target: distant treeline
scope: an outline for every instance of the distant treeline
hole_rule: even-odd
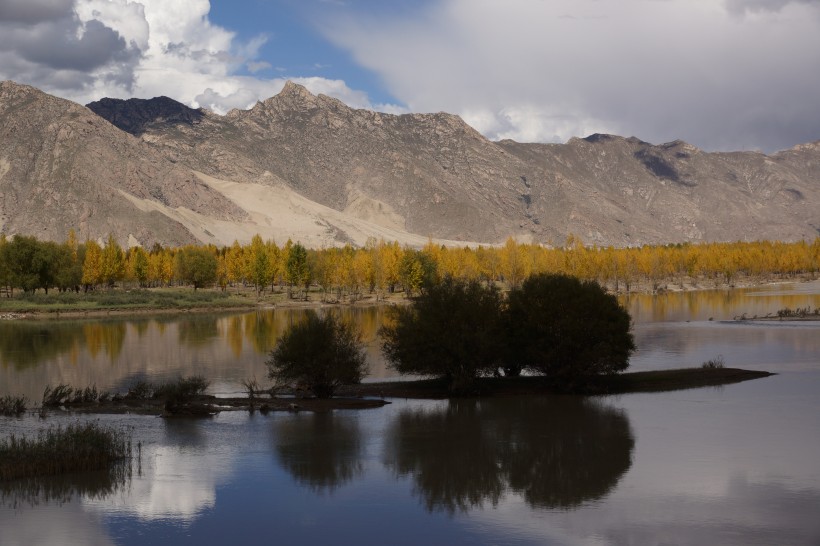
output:
[[[26,236],[0,237],[0,289],[11,296],[15,289],[30,293],[37,290],[86,291],[120,284],[147,288],[172,285],[217,286],[223,289],[239,285],[254,287],[259,293],[278,286],[297,296],[316,286],[326,298],[360,297],[364,294],[381,295],[401,290],[412,295],[428,283],[448,276],[458,279],[503,283],[512,289],[533,273],[559,273],[595,281],[617,292],[634,290],[637,284],[656,290],[666,284],[709,283],[713,286],[730,285],[740,276],[765,277],[816,274],[820,269],[820,236],[812,242],[785,243],[774,241],[667,245],[626,248],[587,246],[571,235],[562,248],[516,242],[510,237],[503,246],[447,247],[430,242],[420,250],[373,238],[362,248],[351,246],[311,249],[289,240],[282,246],[256,235],[249,244],[217,248],[213,245],[172,248],[155,245],[147,250],[137,246],[124,250],[111,235],[103,246],[93,240],[78,242],[73,229],[62,244]]]

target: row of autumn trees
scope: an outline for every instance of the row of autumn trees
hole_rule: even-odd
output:
[[[820,272],[820,239],[787,243],[769,241],[672,245],[629,248],[587,246],[571,235],[562,249],[517,242],[511,238],[501,247],[446,247],[430,243],[419,250],[372,238],[363,248],[347,246],[311,250],[289,240],[282,246],[256,235],[249,244],[217,248],[213,245],[170,248],[157,245],[148,250],[138,247],[123,249],[111,235],[104,245],[92,240],[78,242],[73,230],[62,244],[29,237],[0,235],[0,287],[30,292],[38,289],[79,290],[126,283],[143,287],[181,285],[230,287],[239,285],[255,287],[258,293],[278,285],[303,295],[310,286],[319,286],[325,297],[357,297],[364,293],[382,294],[402,289],[411,295],[435,280],[448,277],[470,281],[503,282],[513,289],[530,275],[545,273],[563,274],[597,282],[616,291],[630,291],[640,282],[656,290],[666,283],[705,282],[714,286],[731,285],[738,276],[788,276]]]

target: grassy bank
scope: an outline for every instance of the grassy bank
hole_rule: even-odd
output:
[[[86,293],[60,292],[52,291],[48,294],[40,292],[31,294],[16,293],[13,298],[0,298],[0,313],[29,313],[49,315],[65,315],[112,311],[128,313],[144,311],[169,310],[193,310],[197,309],[216,310],[240,308],[250,308],[256,306],[256,301],[245,296],[214,290],[202,290],[194,291],[189,288],[158,288],[152,289],[117,290],[100,290]]]

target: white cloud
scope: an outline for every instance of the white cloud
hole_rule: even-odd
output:
[[[85,104],[105,96],[122,98],[166,95],[192,106],[203,106],[222,113],[234,108],[246,108],[277,93],[284,85],[286,78],[267,79],[241,75],[243,67],[252,74],[273,67],[258,55],[268,36],[258,35],[245,42],[238,40],[234,32],[209,22],[210,0],[18,0],[0,0],[0,79],[9,79],[37,86],[51,93]],[[328,94],[356,107],[372,107],[366,94],[351,89],[341,80],[290,77],[315,92]]]
[[[346,18],[340,11],[324,20],[320,29],[331,41],[349,50],[359,63],[379,74],[394,97],[407,104],[412,111],[448,111],[462,115],[490,138],[557,141],[598,131],[638,136],[658,143],[682,137],[706,148],[780,148],[820,137],[820,110],[816,107],[820,84],[820,2],[814,0],[624,0],[605,2],[593,0],[552,0],[544,3],[525,0],[437,0],[415,14],[361,13]]]

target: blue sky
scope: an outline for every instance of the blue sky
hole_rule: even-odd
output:
[[[234,31],[240,41],[248,42],[259,36],[265,36],[267,41],[259,50],[259,60],[271,66],[252,73],[245,67],[240,68],[240,73],[272,77],[298,77],[311,75],[332,79],[344,80],[350,87],[365,91],[373,102],[380,103],[392,103],[396,102],[375,73],[360,66],[353,60],[350,53],[333,45],[318,30],[322,20],[340,11],[347,12],[353,9],[384,9],[385,5],[398,9],[396,5],[390,2],[359,1],[354,8],[350,3],[341,5],[328,2],[303,2],[288,0],[281,1],[249,0],[235,1],[211,0],[210,20]]]
[[[33,85],[47,92],[82,103],[106,96],[119,98],[165,96],[222,114],[233,108],[246,108],[279,92],[288,78],[306,86],[311,92],[332,95],[351,106],[395,113],[444,111],[459,115],[488,138],[536,142],[559,142],[597,132],[633,136],[658,144],[680,138],[707,150],[756,149],[769,152],[820,139],[820,0],[286,0],[0,0],[0,78]]]

